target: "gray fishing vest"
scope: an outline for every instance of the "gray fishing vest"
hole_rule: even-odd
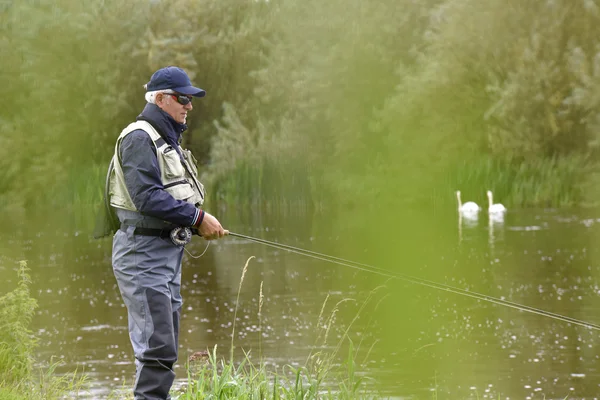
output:
[[[136,130],[143,130],[149,135],[156,149],[161,178],[164,189],[176,199],[186,201],[199,207],[203,204],[205,193],[204,186],[199,182],[196,161],[191,152],[178,146],[184,158],[182,161],[178,151],[168,144],[164,140],[151,124],[145,121],[137,121],[127,126],[118,137],[113,158],[114,167],[110,177],[109,188],[110,206],[132,211],[138,211],[135,206],[127,190],[119,155],[119,147],[123,137]]]

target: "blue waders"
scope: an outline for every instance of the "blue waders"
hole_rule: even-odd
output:
[[[136,400],[162,400],[169,399],[169,391],[174,381],[175,375],[173,367],[177,360],[180,311],[182,303],[180,292],[181,280],[181,266],[183,247],[175,246],[169,238],[133,234],[135,227],[127,226],[118,230],[113,237],[113,270],[123,299],[128,311],[129,332],[136,360],[136,376],[134,386],[134,395]]]

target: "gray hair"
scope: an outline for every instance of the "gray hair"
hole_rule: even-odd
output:
[[[145,98],[147,102],[152,104],[156,104],[156,96],[159,94],[164,93],[168,94],[169,93],[175,93],[173,90],[169,89],[164,89],[162,90],[150,91],[145,93]],[[148,87],[144,84],[144,88]]]

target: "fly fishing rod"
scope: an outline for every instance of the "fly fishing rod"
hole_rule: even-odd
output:
[[[288,245],[249,236],[229,231],[225,231],[227,235],[248,240],[268,246],[324,261],[371,273],[412,283],[428,287],[435,289],[473,298],[479,300],[531,313],[565,322],[591,329],[600,331],[600,325],[592,323],[544,310],[487,295],[428,280],[404,274],[395,273],[378,267],[320,253]]]

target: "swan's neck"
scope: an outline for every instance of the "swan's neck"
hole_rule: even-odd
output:
[[[488,195],[489,208],[490,207],[493,205],[493,196],[490,192]]]
[[[458,203],[458,209],[460,210],[462,206],[461,198],[460,193],[457,193],[456,195]]]

